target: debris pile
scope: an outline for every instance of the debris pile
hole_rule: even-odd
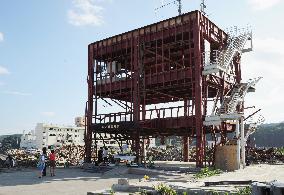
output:
[[[181,148],[177,148],[169,147],[165,149],[159,148],[150,148],[147,152],[147,156],[152,156],[154,161],[183,161],[182,152]]]
[[[247,151],[247,161],[249,164],[254,163],[272,163],[272,164],[284,162],[284,154],[283,149],[279,148],[248,148]]]
[[[75,146],[67,145],[69,146],[64,146],[55,149],[56,159],[57,166],[76,166],[81,165],[84,159],[84,150],[85,150],[84,146]],[[16,162],[16,166],[25,167],[36,167],[40,153],[40,150],[33,150],[15,149],[11,149],[7,151],[7,154],[10,154],[15,161]],[[47,151],[47,157],[49,154],[50,150]]]
[[[83,146],[77,146],[65,145],[67,146],[63,146],[60,148],[55,149],[55,153],[57,156],[57,161],[58,165],[65,165],[76,166],[80,165],[83,161],[84,159],[84,155],[85,147]]]
[[[39,155],[40,154],[35,151],[32,151],[20,149],[11,149],[7,151],[7,154],[11,155],[14,160],[15,160],[16,164],[15,164],[16,166],[25,167],[35,167],[37,163]]]

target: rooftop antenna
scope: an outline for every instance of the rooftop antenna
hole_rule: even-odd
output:
[[[177,0],[178,4],[178,12],[180,16],[182,13],[182,4],[181,0]]]
[[[175,0],[166,4],[164,4],[161,6],[155,9],[155,13],[156,12],[160,9],[172,4],[176,4],[177,2],[178,6],[178,14],[181,15],[182,13],[182,0]]]
[[[206,5],[205,4],[205,0],[201,0],[200,9],[201,13],[204,15],[206,15],[205,11]]]

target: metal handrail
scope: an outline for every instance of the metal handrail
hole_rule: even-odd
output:
[[[170,118],[176,118],[180,117],[185,116],[183,108],[184,109],[185,107],[183,106],[178,106],[174,107],[162,108],[151,109],[145,110],[145,120],[157,119]],[[93,116],[93,119],[95,119],[95,123],[106,123],[117,122],[128,121],[132,121],[133,116],[133,112],[116,112],[118,113],[98,114]],[[141,115],[143,111],[140,111],[140,113]],[[191,106],[187,106],[188,109]],[[156,115],[154,114],[155,112],[156,114]],[[141,118],[140,121],[142,120]]]

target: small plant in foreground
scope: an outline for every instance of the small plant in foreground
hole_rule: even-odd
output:
[[[113,195],[115,195],[115,190],[114,192],[113,188],[110,189],[110,194]]]
[[[243,188],[238,188],[236,193],[233,194],[240,195],[251,195],[252,194],[252,190],[250,186],[247,186]]]
[[[147,175],[143,175],[145,176],[143,177],[145,180],[149,180],[151,178]]]
[[[172,188],[168,186],[163,184],[159,184],[158,186],[155,186],[155,189],[159,194],[164,195],[177,195],[177,192]]]
[[[194,175],[195,178],[198,179],[212,176],[221,174],[223,172],[219,169],[217,169],[206,167],[204,168],[202,168],[200,172]]]
[[[139,191],[139,195],[147,195],[147,193],[148,195],[147,190],[143,189]]]

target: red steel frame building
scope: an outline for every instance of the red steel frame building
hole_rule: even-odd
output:
[[[232,131],[233,127],[225,123],[215,128],[203,126],[203,121],[207,114],[208,102],[217,96],[220,101],[227,92],[232,88],[234,83],[240,82],[241,78],[240,65],[238,59],[234,59],[234,74],[228,74],[223,72],[218,74],[202,75],[203,65],[203,53],[205,49],[205,40],[209,42],[211,51],[225,47],[228,38],[227,34],[212,22],[199,11],[194,11],[185,14],[96,42],[92,43],[88,46],[88,100],[86,108],[86,118],[87,122],[85,139],[86,147],[86,162],[91,162],[92,144],[103,137],[99,134],[107,133],[111,134],[113,139],[124,140],[131,140],[133,149],[137,156],[142,156],[144,140],[150,137],[182,136],[184,143],[184,161],[188,161],[188,138],[196,138],[196,146],[197,150],[196,165],[203,166],[205,158],[205,134],[214,131],[218,131],[225,135],[227,131]],[[125,112],[100,114],[98,108],[98,98],[107,101],[103,98],[110,98],[125,109]],[[154,109],[146,109],[148,105],[173,102],[184,101],[182,106]]]

